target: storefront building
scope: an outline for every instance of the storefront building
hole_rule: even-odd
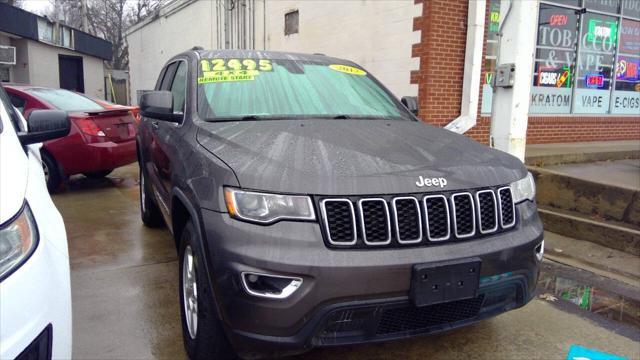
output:
[[[127,30],[130,55],[132,94],[152,87],[163,64],[172,56],[196,44],[209,48],[246,48],[326,54],[355,61],[373,74],[397,96],[418,96],[419,116],[426,122],[443,127],[460,116],[463,99],[463,78],[472,71],[464,66],[468,36],[473,25],[468,17],[470,8],[484,2],[475,0],[408,0],[344,1],[335,7],[336,1],[268,0],[184,0],[169,3],[158,14]],[[541,143],[640,139],[640,0],[541,0],[538,5],[538,27],[532,26],[530,30],[537,39],[534,66],[530,69],[532,76],[530,99],[523,100],[529,107],[527,143]],[[481,77],[477,91],[479,97],[476,123],[466,134],[483,143],[489,143],[493,73],[499,58],[500,24],[509,8],[510,0],[486,0]]]
[[[536,46],[530,97],[527,143],[541,143],[640,139],[640,15],[640,0],[554,0],[540,2],[536,35]],[[459,115],[467,24],[467,0],[440,1],[424,0],[422,16],[414,19],[414,30],[421,30],[421,42],[413,46],[413,56],[420,58],[420,70],[412,73],[412,82],[418,84],[420,115],[425,121],[443,126]],[[488,0],[486,6],[484,60],[481,80],[479,114],[476,126],[466,133],[484,144],[488,142],[493,89],[491,85],[497,57],[499,24],[509,4],[501,4],[499,0]]]

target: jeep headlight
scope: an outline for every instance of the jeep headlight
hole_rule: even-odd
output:
[[[272,194],[257,192],[245,191],[233,188],[225,188],[224,190],[227,209],[230,215],[237,219],[266,224],[285,219],[294,220],[315,220],[315,215],[310,197],[306,196],[292,195]]]
[[[533,175],[529,172],[526,177],[510,184],[510,186],[513,198],[513,202],[516,204],[523,201],[527,200],[534,201],[536,193],[536,188],[534,180]]]
[[[19,266],[29,257],[35,248],[37,241],[37,232],[34,219],[29,207],[26,203],[21,211],[9,221],[0,228],[0,279]]]

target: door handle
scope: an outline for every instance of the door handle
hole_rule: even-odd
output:
[[[159,128],[159,124],[158,121],[152,121],[151,124],[153,129],[156,130]]]

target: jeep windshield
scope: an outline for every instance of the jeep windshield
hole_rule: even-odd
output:
[[[198,110],[201,118],[210,121],[288,119],[387,119],[412,120],[411,115],[372,77],[360,68],[346,65],[311,61],[299,61],[275,59],[243,59],[217,58],[219,59],[201,59],[198,75]]]

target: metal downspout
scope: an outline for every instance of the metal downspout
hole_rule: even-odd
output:
[[[464,70],[462,95],[460,116],[445,126],[445,129],[462,134],[475,126],[478,113],[480,78],[482,67],[482,62],[486,8],[486,0],[469,0],[468,11],[468,20]]]

